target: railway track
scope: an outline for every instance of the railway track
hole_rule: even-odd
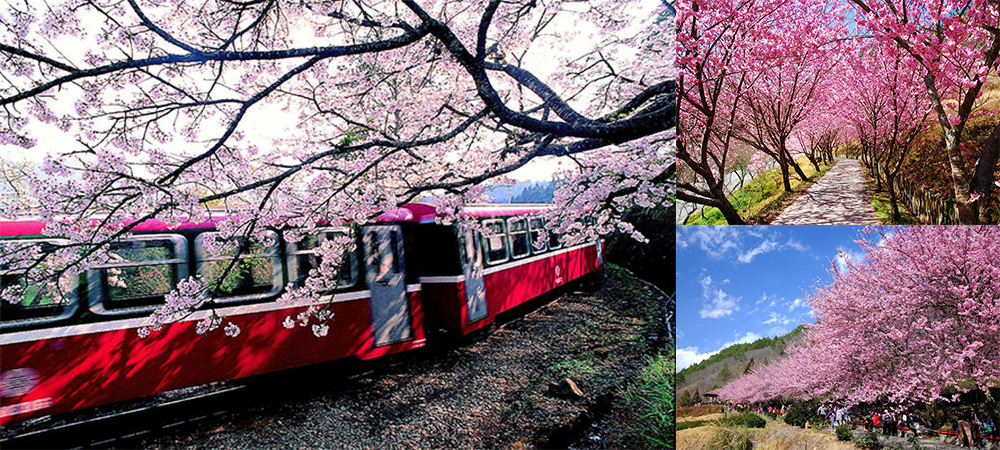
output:
[[[185,395],[168,393],[144,404],[105,412],[94,411],[76,417],[64,418],[52,424],[45,424],[50,419],[42,418],[26,424],[0,437],[0,448],[76,448],[111,447],[118,443],[151,433],[172,429],[182,425],[194,423],[210,418],[227,414],[231,410],[232,400],[246,389],[246,385],[230,385],[200,392],[195,391]]]

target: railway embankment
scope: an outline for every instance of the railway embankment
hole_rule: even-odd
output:
[[[591,448],[648,446],[641,435],[655,431],[657,424],[642,421],[634,412],[636,397],[664,395],[662,376],[672,370],[664,322],[665,293],[622,268],[614,266],[522,308],[493,330],[462,340],[440,341],[419,352],[381,362],[352,376],[331,375],[324,380],[324,369],[278,375],[256,383],[245,395],[259,394],[261,400],[245,399],[235,412],[115,444],[124,447],[157,448],[193,447],[204,448],[507,448],[566,447]],[[673,398],[663,398],[665,404],[672,406]]]

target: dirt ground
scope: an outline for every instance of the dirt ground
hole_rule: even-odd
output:
[[[283,398],[283,386],[273,386],[272,399],[219,418],[213,418],[182,429],[121,444],[125,447],[150,448],[468,448],[603,447],[616,441],[615,413],[616,395],[633,374],[662,343],[661,305],[667,301],[661,292],[620,269],[610,269],[605,273],[592,278],[555,297],[546,298],[523,317],[508,322],[492,332],[458,342],[438,343],[427,350],[392,361],[354,379],[329,380],[331,386]],[[551,385],[568,377],[576,382],[585,395],[581,399],[553,393]],[[311,374],[309,384],[323,377]]]

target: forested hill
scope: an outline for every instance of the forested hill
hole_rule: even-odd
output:
[[[692,398],[695,392],[703,394],[722,386],[741,375],[751,367],[772,362],[783,357],[786,348],[790,344],[801,340],[801,332],[805,328],[801,325],[783,336],[771,338],[762,338],[750,343],[736,344],[725,348],[707,359],[679,371],[676,378],[677,386],[677,401],[683,400],[685,391],[689,392],[687,397]]]

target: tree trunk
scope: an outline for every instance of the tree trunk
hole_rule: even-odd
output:
[[[893,222],[898,224],[901,220],[899,211],[897,198],[895,190],[894,183],[895,176],[887,174],[886,178],[886,183],[888,188],[890,199],[892,214],[892,218]]]
[[[953,190],[955,194],[957,217],[959,224],[965,225],[978,223],[978,219],[971,203],[971,193],[960,151],[958,137],[953,130],[945,130],[944,134],[946,151],[948,155],[951,172]]]
[[[976,166],[974,175],[970,187],[970,191],[980,194],[980,200],[974,203],[975,208],[983,223],[988,223],[992,222],[991,204],[994,200],[993,191],[994,176],[1000,156],[1000,124],[991,133],[982,150]]]
[[[745,225],[746,223],[732,205],[729,201],[720,203],[719,209],[727,221],[728,225]]]
[[[797,174],[802,181],[807,181],[810,179],[805,174],[803,170],[795,160],[789,155],[789,159],[790,163],[795,170]]]
[[[792,192],[789,176],[788,163],[786,160],[784,152],[779,151],[779,159],[778,157],[779,166],[782,175],[784,191],[787,192]]]
[[[813,164],[816,171],[817,172],[821,171],[820,170],[818,162],[818,159],[810,154],[807,154],[809,161]]]

